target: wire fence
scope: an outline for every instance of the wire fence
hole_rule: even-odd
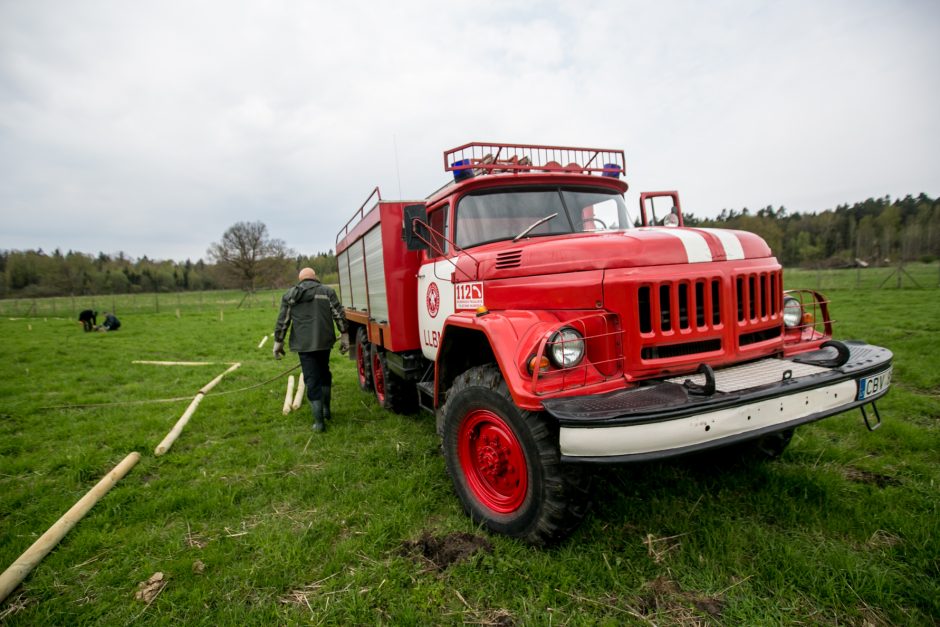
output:
[[[823,291],[836,289],[861,290],[886,289],[940,289],[940,263],[934,263],[913,263],[892,266],[838,269],[819,269],[789,268],[784,270],[784,282],[787,289],[805,288]]]
[[[194,312],[208,312],[255,308],[278,308],[283,290],[264,290],[251,293],[235,290],[219,290],[213,291],[95,295],[29,298],[0,299],[0,317],[63,317],[76,318],[81,310],[91,309],[100,313],[107,311],[120,315],[129,313]]]

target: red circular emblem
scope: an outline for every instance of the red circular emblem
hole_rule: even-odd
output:
[[[427,309],[429,314],[432,318],[436,317],[439,311],[440,303],[440,292],[435,282],[430,283],[427,291],[426,300]]]

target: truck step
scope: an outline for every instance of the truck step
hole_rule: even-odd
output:
[[[420,381],[416,383],[416,387],[418,394],[418,402],[420,407],[430,412],[434,413],[434,398],[433,381]]]

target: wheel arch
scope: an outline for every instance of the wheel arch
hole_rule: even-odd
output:
[[[533,327],[544,322],[557,322],[557,318],[549,312],[503,311],[489,313],[482,316],[466,312],[451,316],[446,323],[443,330],[435,367],[435,406],[440,407],[445,400],[446,393],[459,375],[473,367],[493,363],[500,370],[515,404],[521,408],[536,411],[542,410],[541,403],[525,387],[526,381],[517,363],[521,343]]]
[[[435,403],[438,406],[442,404],[444,393],[448,390],[459,375],[473,367],[493,363],[499,366],[488,335],[479,327],[449,324],[444,327],[440,348],[436,362]]]

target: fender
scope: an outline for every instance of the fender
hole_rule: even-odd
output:
[[[470,367],[493,361],[497,364],[505,379],[511,395],[517,406],[531,411],[542,411],[542,398],[534,393],[531,380],[526,371],[529,358],[535,353],[544,335],[554,330],[569,319],[586,313],[572,310],[556,311],[538,310],[534,311],[512,310],[504,310],[479,314],[472,312],[459,312],[448,317],[442,333],[440,354],[435,364],[435,406],[439,406],[441,397],[455,377]]]

